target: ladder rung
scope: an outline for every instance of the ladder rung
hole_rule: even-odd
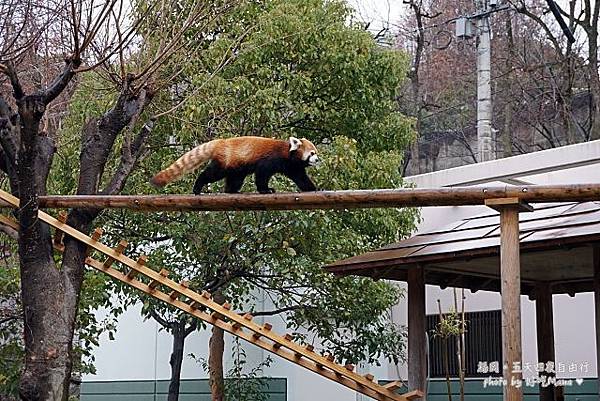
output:
[[[353,371],[354,371],[355,366],[352,364],[346,364],[345,367],[347,370],[352,372]]]
[[[265,331],[269,331],[272,329],[272,325],[268,323],[264,323],[262,327],[263,330]],[[260,332],[256,332],[252,334],[252,338],[255,340],[256,340],[263,336],[262,335]]]
[[[309,344],[305,346],[305,349],[309,352],[313,352],[314,350],[314,346],[310,344]]]
[[[99,228],[99,227],[95,229],[91,236],[92,241],[97,242],[98,242],[103,232],[102,228]],[[87,250],[87,255],[89,255],[93,250],[93,248],[92,247],[88,247]]]
[[[424,393],[420,390],[414,390],[403,394],[403,397],[409,401],[422,399],[424,397]]]
[[[223,319],[224,316],[220,313],[215,311],[211,313],[211,316],[216,319]],[[227,303],[225,303],[221,305],[224,309],[229,310],[231,309],[231,304],[230,304],[226,302]]]
[[[117,246],[114,250],[117,254],[122,254],[126,247],[127,247],[128,243],[126,240],[120,240]],[[115,260],[113,257],[109,256],[103,264],[103,267],[106,269],[110,267]]]
[[[177,291],[178,290],[173,290],[169,295],[169,297],[173,300],[177,299],[178,298],[182,295],[181,292]],[[187,289],[189,285],[187,281],[184,281],[180,283],[180,285],[183,289]]]
[[[125,277],[129,280],[133,280],[139,273],[137,270],[131,269],[130,269]],[[140,266],[144,266],[149,258],[145,255],[140,255],[136,263]]]
[[[367,380],[372,381],[374,380],[374,375],[373,375],[369,373],[365,374],[364,376]]]
[[[244,319],[249,322],[252,321],[253,317],[250,313],[245,313],[243,316]],[[242,324],[237,322],[234,322],[232,326],[233,326],[233,328],[237,330],[238,329],[242,326]]]
[[[202,291],[201,296],[206,299],[210,299],[211,297],[211,293],[207,291]]]
[[[150,289],[154,290],[157,286],[161,284],[161,281],[159,280],[153,280],[149,285]],[[161,277],[162,276],[164,278],[168,277],[169,273],[166,269],[161,269],[159,273]]]
[[[63,231],[57,228],[56,228],[54,237],[53,242],[56,246],[62,244],[64,233]],[[57,218],[61,223],[65,224],[68,216],[66,211],[60,211]]]
[[[283,338],[285,342],[286,341],[290,342],[293,340],[293,336],[291,334],[287,333],[286,333]],[[275,349],[278,349],[283,345],[279,343],[274,343],[274,345],[273,345]]]
[[[91,238],[92,240],[98,242],[103,233],[103,229],[99,227],[95,229],[91,236]]]
[[[402,383],[398,381],[395,381],[388,383],[383,386],[384,387],[389,390],[392,391],[394,391],[402,387]]]

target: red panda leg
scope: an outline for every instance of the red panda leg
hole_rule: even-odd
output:
[[[305,170],[297,170],[285,173],[285,175],[293,181],[301,191],[318,191],[315,185],[307,174]]]
[[[241,174],[229,174],[226,176],[225,183],[225,192],[228,193],[238,193],[243,185],[246,176]]]
[[[196,195],[201,194],[203,189],[207,184],[215,182],[225,178],[225,171],[217,162],[211,161],[208,165],[198,176],[194,185],[193,189],[193,193]]]
[[[255,181],[257,189],[259,193],[273,193],[276,191],[268,186],[269,181],[273,174],[273,173],[270,169],[261,167],[256,169],[255,176]]]

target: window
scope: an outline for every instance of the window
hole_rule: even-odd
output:
[[[465,313],[466,326],[465,341],[466,377],[483,377],[502,374],[501,314],[501,310],[470,312]],[[444,340],[438,336],[434,335],[439,319],[439,314],[426,316],[427,331],[429,339],[429,360],[430,378],[436,378],[445,377],[444,358],[443,350]],[[452,337],[447,340],[447,346],[450,377],[458,377],[458,363],[456,338]],[[499,361],[500,373],[477,373],[479,362],[489,363]]]

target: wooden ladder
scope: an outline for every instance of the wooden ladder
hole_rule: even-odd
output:
[[[378,384],[372,374],[360,375],[354,371],[354,366],[350,364],[343,366],[336,363],[332,355],[324,356],[314,352],[312,345],[303,346],[293,341],[290,334],[282,336],[273,332],[270,323],[260,325],[254,322],[252,316],[248,313],[241,315],[231,310],[231,305],[227,303],[221,305],[213,300],[210,293],[205,291],[199,294],[189,288],[186,282],[178,283],[168,278],[168,270],[162,269],[158,272],[146,266],[147,258],[141,255],[136,261],[123,254],[128,242],[121,240],[115,249],[98,241],[103,231],[97,228],[91,237],[66,224],[66,213],[62,213],[58,219],[40,210],[37,217],[56,229],[52,246],[60,252],[64,251],[63,236],[68,235],[84,243],[91,249],[98,251],[107,257],[105,261],[100,261],[89,256],[85,259],[86,264],[108,275],[157,299],[167,303],[193,316],[222,329],[276,355],[363,394],[381,401],[402,401],[415,400],[423,397],[422,391],[416,390],[401,395],[394,392],[399,386],[400,382],[394,382],[383,385]],[[0,189],[0,198],[15,208],[19,208],[19,199]],[[17,222],[5,216],[0,216],[0,224],[4,224],[18,230]],[[121,271],[113,267],[115,261],[125,267],[126,271]]]

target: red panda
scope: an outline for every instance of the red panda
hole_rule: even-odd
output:
[[[277,173],[283,174],[292,180],[301,191],[316,191],[316,187],[306,173],[306,167],[315,165],[319,160],[316,147],[305,138],[299,139],[291,136],[288,141],[275,139],[251,136],[245,136],[226,139],[217,139],[200,145],[186,153],[171,165],[154,176],[150,181],[153,185],[161,187],[200,167],[204,162],[211,161],[197,178],[193,190],[194,195],[200,194],[206,184],[225,179],[225,192],[236,193],[240,190],[246,177],[254,172],[258,193],[272,193],[276,191],[268,186],[271,177]]]

